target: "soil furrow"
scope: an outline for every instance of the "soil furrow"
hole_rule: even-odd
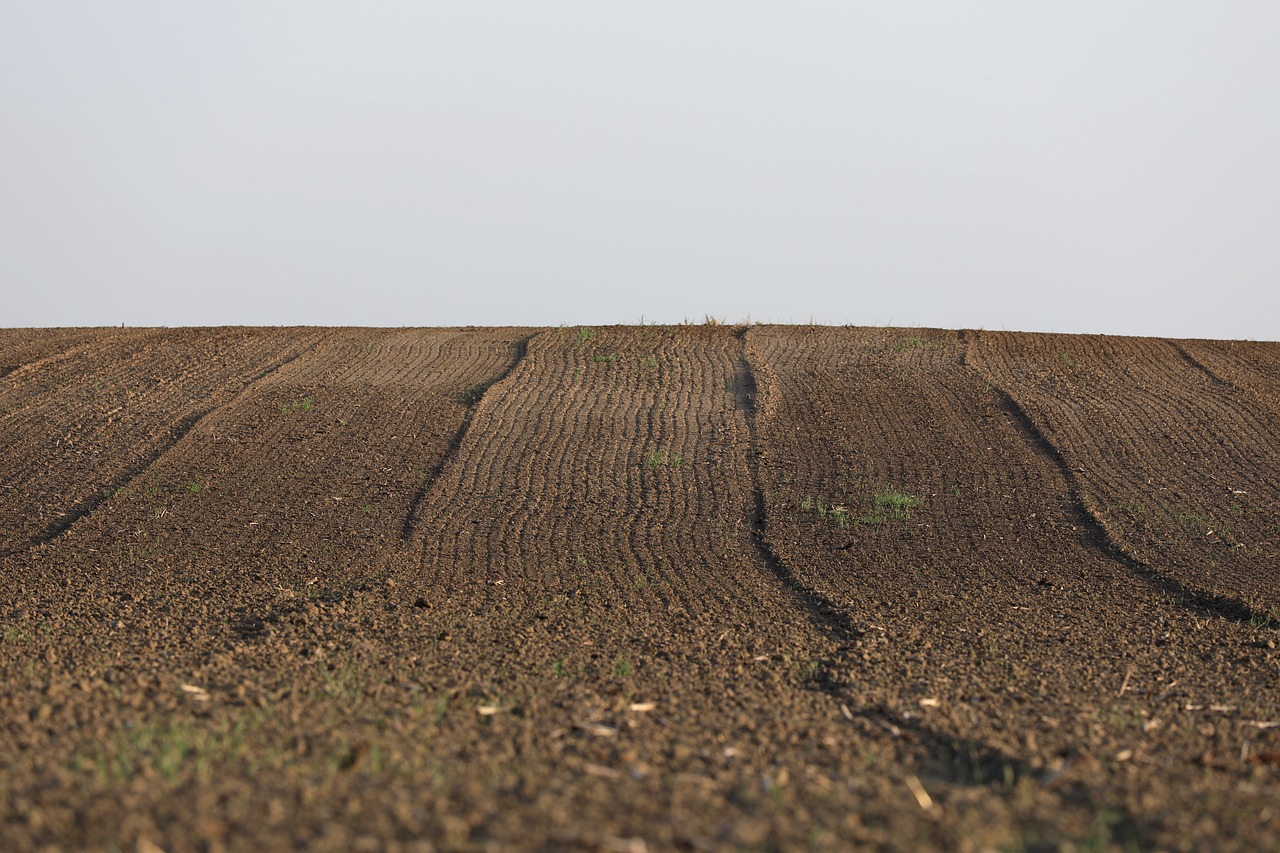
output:
[[[1188,365],[1204,374],[1209,380],[1215,384],[1238,390],[1235,385],[1215,372],[1190,353],[1185,346],[1176,341],[1170,340],[1167,343],[1174,348],[1179,355]]]
[[[767,565],[753,531],[748,412],[739,402],[745,375],[741,340],[725,329],[600,329],[547,332],[531,341],[526,358],[478,405],[465,438],[428,496],[412,544],[413,560],[393,576],[398,590],[436,633],[438,655],[476,642],[478,629],[490,633],[492,654],[471,664],[470,688],[480,696],[520,696],[519,739],[526,766],[616,766],[620,755],[654,769],[651,782],[634,777],[611,790],[582,779],[568,786],[587,814],[610,814],[609,803],[634,802],[641,811],[618,829],[639,832],[651,807],[680,815],[674,827],[716,838],[716,822],[729,819],[742,826],[756,794],[731,810],[695,808],[743,786],[765,755],[760,746],[784,741],[796,728],[840,744],[861,737],[819,689],[836,675],[821,663],[830,657],[831,629]],[[617,746],[606,749],[554,734],[611,713],[580,696],[586,682],[618,694],[614,709],[655,703],[665,723],[641,727],[643,739],[619,732]],[[694,720],[721,731],[733,758],[700,759]],[[827,779],[850,753],[806,758]],[[512,816],[528,815],[529,803],[496,795]],[[681,793],[680,773],[697,773],[706,786]],[[786,722],[770,710],[780,702],[792,709]],[[487,750],[471,756],[472,767],[488,766]],[[650,797],[636,799],[636,784],[649,785]]]
[[[1280,849],[1274,792],[1280,773],[1278,621],[1242,590],[1274,584],[1280,457],[1276,380],[1280,345],[889,329],[707,326],[516,329],[157,330],[62,336],[0,331],[0,366],[42,352],[48,359],[0,381],[0,528],[33,531],[105,483],[120,488],[47,543],[0,561],[0,849],[523,850]],[[163,444],[169,448],[124,481],[120,475]]]
[[[0,330],[6,333],[0,341],[0,378],[7,379],[11,376],[15,382],[27,374],[41,372],[49,365],[87,351],[106,340],[118,335],[138,335],[138,330],[126,331],[107,327],[106,329],[50,329],[28,330]]]
[[[112,480],[108,482],[102,492],[91,493],[54,520],[38,533],[25,541],[0,551],[1,560],[49,543],[64,533],[74,524],[94,511],[114,493],[124,488],[174,446],[212,410],[205,410],[192,414],[172,425],[164,439],[136,461],[133,466],[122,471]]]
[[[122,385],[123,377],[145,372],[151,344],[166,337],[165,330],[132,330],[112,336],[96,337],[77,342],[68,348],[59,348],[9,374],[0,390],[0,423],[20,435],[26,425],[16,418],[34,405],[47,404],[48,397],[53,391],[65,396],[69,386],[91,379],[96,390]],[[165,368],[166,373],[174,368],[170,365]]]
[[[127,489],[129,485],[174,448],[193,429],[218,409],[234,403],[238,397],[250,391],[257,382],[265,379],[299,358],[315,346],[315,341],[299,351],[287,356],[253,375],[227,402],[215,407],[191,413],[171,426],[163,439],[149,448],[141,458],[106,484],[102,491],[91,493],[43,531],[22,544],[0,553],[0,560],[52,542],[57,537],[63,534],[74,524],[90,514],[113,495]]]
[[[755,327],[747,333],[747,351],[762,389],[758,399],[759,468],[768,521],[764,533],[780,560],[805,583],[842,608],[863,636],[847,663],[857,673],[842,693],[854,714],[905,733],[894,760],[916,767],[931,791],[1007,774],[1009,781],[1054,779],[1063,765],[1076,765],[1069,788],[1038,792],[1066,819],[1156,795],[1164,782],[1079,764],[1083,754],[1114,754],[1133,748],[1130,732],[1113,722],[1178,685],[1203,695],[1213,691],[1213,675],[1241,644],[1260,641],[1250,623],[1198,619],[1179,586],[1133,584],[1135,570],[1080,509],[1064,454],[992,384],[984,384],[964,341],[954,333],[931,330],[798,329]],[[1143,732],[1144,749],[1171,757],[1161,771],[1183,781],[1195,773],[1184,763],[1208,746],[1197,732],[1149,729]],[[1265,668],[1255,661],[1244,678],[1261,714],[1277,698]],[[1010,812],[991,811],[992,822],[1035,826],[1039,818],[1006,800]],[[1141,837],[1174,840],[1163,823],[1135,814],[1132,821]],[[1145,638],[1121,647],[1116,637]]]
[[[519,330],[384,332],[338,330],[261,378],[230,403],[209,414],[176,446],[134,480],[93,529],[82,531],[76,546],[101,551],[127,529],[134,557],[114,573],[117,580],[160,571],[169,576],[180,567],[201,567],[201,584],[236,588],[240,622],[256,625],[284,605],[280,591],[329,595],[371,582],[391,543],[397,540],[419,477],[437,467],[467,410],[458,400],[469,388],[489,382],[508,365]],[[182,598],[180,585],[156,585]],[[260,633],[236,629],[241,639]]]
[[[1250,624],[1261,624],[1269,620],[1268,614],[1253,609],[1239,598],[1213,594],[1201,589],[1189,588],[1177,579],[1161,573],[1126,550],[1123,544],[1113,538],[1095,509],[1089,507],[1083,499],[1076,476],[1060,452],[1010,395],[994,384],[993,389],[1000,396],[1002,405],[1026,435],[1031,443],[1058,466],[1069,486],[1077,510],[1076,517],[1089,534],[1087,538],[1101,554],[1115,560],[1171,599],[1183,602],[1192,611],[1202,615],[1216,616]]]
[[[1280,391],[1275,378],[1280,375],[1280,343],[1233,341],[1188,340],[1179,342],[1178,346],[1205,367],[1231,384],[1248,392],[1257,406],[1264,409],[1272,434],[1280,434]]]
[[[1188,595],[1190,604],[1248,621],[1272,619],[1280,606],[1280,579],[1261,568],[1280,557],[1280,445],[1275,418],[1257,396],[1186,356],[1194,342],[984,333],[973,344],[969,364],[1007,392],[1029,419],[1058,449],[1075,482],[1082,503],[1122,551]]]
[[[28,402],[5,416],[4,430],[21,438],[0,449],[0,469],[8,499],[0,514],[0,544],[7,558],[53,540],[94,510],[183,438],[194,425],[225,401],[295,356],[289,337],[232,331],[203,334],[154,332],[124,344],[131,349],[94,370],[94,361],[71,364],[63,374],[51,372],[36,379],[39,387],[21,389]],[[209,351],[188,347],[187,340],[201,347],[213,343]],[[57,386],[58,395],[45,390]]]
[[[751,363],[746,346],[744,329],[739,335],[742,347],[736,398],[750,430],[751,443],[747,451],[751,476],[753,497],[749,519],[753,539],[764,562],[784,586],[795,592],[802,608],[815,620],[825,625],[843,645],[854,643],[862,636],[854,627],[848,615],[819,592],[803,583],[786,565],[773,550],[766,535],[768,520],[765,494],[761,484],[758,459],[760,452],[756,430],[756,396],[758,392],[755,376],[756,368]]]
[[[499,374],[491,379],[469,386],[459,397],[459,402],[466,406],[468,413],[453,435],[443,456],[424,479],[405,512],[401,526],[401,538],[406,541],[412,536],[416,519],[420,510],[421,503],[440,476],[445,466],[461,444],[471,423],[474,410],[490,387],[506,378],[525,356],[529,341],[535,336],[527,334],[513,343],[511,360]]]

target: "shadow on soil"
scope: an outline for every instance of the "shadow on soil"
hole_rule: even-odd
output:
[[[307,612],[309,607],[318,607],[322,614],[328,606],[344,604],[353,601],[358,594],[368,592],[373,585],[367,580],[359,580],[328,586],[317,587],[304,596],[279,604],[236,608],[228,619],[227,624],[234,641],[238,643],[252,643],[262,640],[276,626],[290,617]]]
[[[758,391],[753,370],[746,353],[745,344],[746,329],[742,328],[735,334],[742,346],[735,367],[734,386],[735,402],[743,413],[749,429],[750,442],[748,456],[753,502],[748,519],[753,539],[761,557],[770,570],[795,597],[811,620],[832,633],[839,643],[847,645],[857,642],[863,634],[852,625],[848,616],[823,595],[800,581],[776,554],[768,542],[766,534],[766,503],[760,481],[756,427],[756,396]]]
[[[1081,490],[1072,470],[1058,449],[1044,434],[1016,400],[1002,388],[993,385],[992,389],[999,399],[1001,408],[1010,416],[1018,428],[1039,452],[1054,462],[1068,485],[1077,519],[1086,534],[1083,540],[1086,545],[1107,558],[1119,563],[1137,577],[1181,607],[1200,616],[1216,617],[1257,627],[1280,628],[1274,618],[1251,607],[1239,598],[1214,594],[1188,587],[1180,581],[1163,574],[1127,553],[1110,535],[1103,524],[1087,507],[1080,496]]]
[[[512,343],[512,359],[502,371],[485,382],[474,385],[459,394],[455,401],[467,408],[467,413],[450,441],[444,454],[426,477],[411,501],[401,524],[401,538],[404,542],[410,539],[418,523],[418,515],[422,504],[431,489],[438,480],[447,464],[453,457],[466,437],[476,409],[489,388],[505,379],[516,369],[526,356],[529,342],[540,333],[533,333]]]
[[[983,788],[1005,798],[1014,797],[1017,786],[1029,783],[1060,798],[1054,816],[1042,821],[1025,814],[1018,828],[1021,836],[1016,848],[1025,851],[1054,851],[1063,849],[1063,841],[1074,841],[1083,849],[1144,849],[1150,830],[1121,802],[1112,798],[1100,799],[1097,786],[1069,777],[1084,757],[1077,754],[1063,754],[1056,766],[1038,770],[1005,751],[977,740],[958,738],[911,720],[902,719],[884,708],[865,707],[845,714],[852,721],[862,721],[871,736],[889,736],[903,744],[902,767],[916,769],[926,790],[940,784],[971,788]],[[1058,817],[1066,810],[1093,816],[1085,836],[1068,840],[1063,835]]]
[[[1214,384],[1238,390],[1234,384],[1221,377],[1197,359],[1182,346],[1174,341],[1166,341],[1189,366],[1206,376]]]

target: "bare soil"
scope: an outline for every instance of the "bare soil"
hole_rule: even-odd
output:
[[[0,849],[168,850],[1273,849],[1280,847],[1280,476],[1280,344],[864,328],[654,326],[583,329],[344,329],[0,330]]]

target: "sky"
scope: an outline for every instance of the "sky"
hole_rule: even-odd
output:
[[[563,325],[717,320],[968,328],[1280,340],[1280,4],[1271,0],[1084,0],[900,2],[707,0],[225,1],[213,3],[66,0],[6,4],[0,15],[0,326],[163,325]]]

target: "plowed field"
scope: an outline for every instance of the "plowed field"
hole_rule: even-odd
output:
[[[16,850],[849,849],[1277,849],[1280,837],[1280,344],[862,328],[649,326],[588,329],[348,329],[0,330],[0,848]]]

